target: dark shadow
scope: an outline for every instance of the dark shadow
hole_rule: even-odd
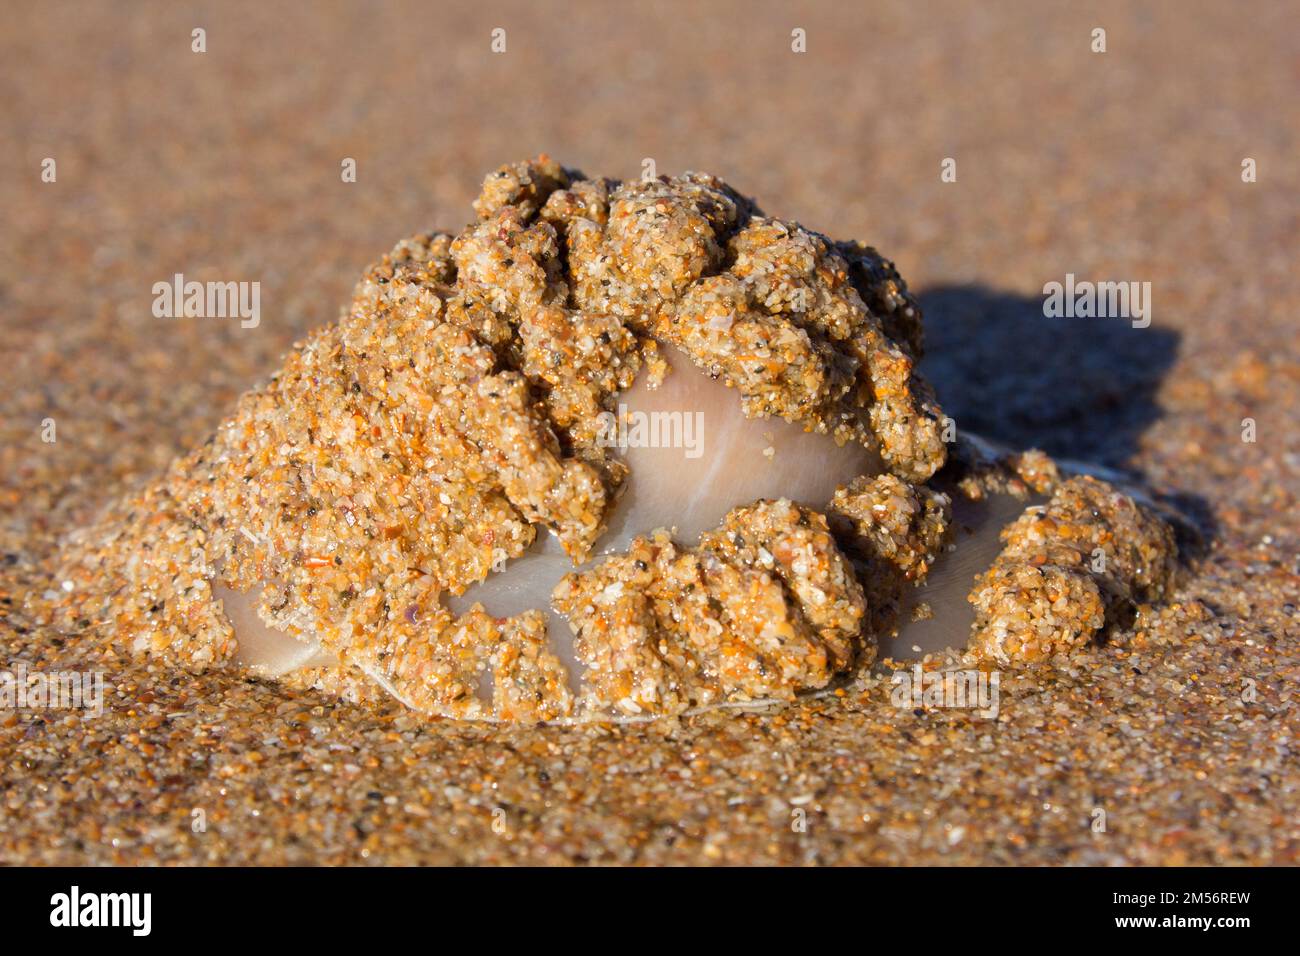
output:
[[[1029,297],[972,286],[939,286],[918,295],[924,318],[926,353],[920,367],[935,387],[944,412],[956,421],[959,431],[965,429],[1016,448],[1038,447],[1054,456],[1099,464],[1134,473],[1128,463],[1137,451],[1139,435],[1162,414],[1155,399],[1159,384],[1176,359],[1179,334],[1163,327],[1134,328],[1129,320],[1121,318],[1050,318],[1044,315],[1042,297]],[[1181,496],[1168,500],[1206,535],[1214,534],[1208,506]]]
[[[1135,453],[1137,438],[1159,415],[1154,392],[1177,356],[1178,334],[1155,326],[1137,330],[1123,318],[1045,318],[1041,298],[1002,293],[974,285],[935,288],[919,295],[924,318],[926,355],[920,367],[936,387],[943,409],[961,427],[1016,447],[1038,447],[1053,455],[1120,467]]]

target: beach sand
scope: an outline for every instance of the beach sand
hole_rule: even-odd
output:
[[[0,131],[13,147],[0,160],[0,339],[7,361],[0,417],[0,667],[104,672],[104,713],[32,709],[0,713],[0,863],[1134,863],[1295,863],[1300,840],[1293,690],[1300,667],[1300,357],[1297,345],[1296,11],[1277,4],[1240,11],[1209,4],[864,8],[670,4],[619,11],[591,5],[562,16],[528,7],[224,5],[200,16],[159,4],[120,9],[21,5],[0,30]],[[461,229],[484,170],[543,151],[597,175],[706,169],[812,230],[871,243],[895,261],[925,311],[928,374],[958,425],[997,440],[1130,471],[1180,503],[1205,537],[1171,609],[1055,676],[1003,674],[998,715],[892,707],[887,671],[878,684],[756,713],[723,711],[632,726],[508,728],[421,718],[392,705],[361,707],[232,674],[194,675],[129,659],[95,657],[83,641],[36,627],[21,611],[26,594],[47,590],[59,540],[203,438],[306,331],[334,319],[361,271],[400,238],[425,228]],[[194,281],[260,281],[262,320],[155,318],[152,286],[179,273]],[[1149,282],[1152,322],[1043,316],[1043,285],[1077,279]],[[806,30],[807,53],[791,52],[793,29]],[[206,53],[191,51],[194,28],[206,30]],[[1106,53],[1091,52],[1096,27],[1106,29]],[[505,29],[506,52],[492,52],[493,28]],[[955,159],[956,182],[941,182],[943,160]],[[44,159],[56,160],[57,181],[42,182]],[[1258,181],[1242,182],[1244,159],[1254,159]]]

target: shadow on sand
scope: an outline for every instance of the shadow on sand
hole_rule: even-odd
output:
[[[936,287],[919,294],[926,330],[926,355],[920,366],[937,390],[943,410],[962,428],[1018,448],[1038,447],[1055,456],[1099,464],[1136,474],[1129,466],[1142,432],[1161,416],[1155,392],[1177,357],[1179,333],[1160,327],[1135,328],[1123,318],[1050,318],[1043,315],[1042,298],[1008,294],[973,285]],[[1208,539],[1214,532],[1210,509],[1193,495],[1179,495],[1169,499]]]

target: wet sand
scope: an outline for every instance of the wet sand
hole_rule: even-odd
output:
[[[1300,840],[1293,689],[1300,665],[1299,366],[1296,344],[1295,11],[1165,4],[1143,8],[818,7],[808,14],[738,4],[707,15],[689,6],[547,15],[527,7],[318,12],[317,5],[224,7],[200,19],[160,4],[123,13],[54,4],[21,7],[0,32],[0,129],[13,147],[0,160],[0,339],[8,364],[0,405],[0,666],[104,671],[103,716],[53,710],[0,713],[0,863],[1295,863]],[[28,592],[46,590],[58,539],[200,440],[305,331],[334,318],[361,270],[399,238],[426,227],[460,228],[482,171],[541,150],[599,174],[707,169],[813,229],[874,244],[894,260],[925,308],[929,374],[949,415],[990,438],[1129,470],[1178,500],[1207,540],[1172,609],[1055,677],[1003,675],[998,716],[894,708],[884,682],[761,713],[720,712],[629,727],[499,728],[419,718],[392,707],[363,708],[233,675],[194,676],[126,659],[101,659],[79,640],[39,629],[18,610]],[[1138,330],[1122,319],[1045,319],[1041,288],[1066,277],[1151,283],[1153,324]],[[179,272],[188,279],[261,282],[262,320],[155,318],[151,288]],[[806,29],[808,53],[790,52],[793,28]],[[207,29],[207,53],[191,52],[193,27]],[[1089,51],[1096,26],[1107,29],[1107,53]],[[941,161],[956,159],[957,182],[940,182]],[[490,52],[495,26],[506,28],[506,53]],[[340,182],[341,162],[356,159],[357,182]],[[56,159],[57,182],[40,181],[44,158]],[[1245,157],[1257,161],[1258,182],[1241,181]]]

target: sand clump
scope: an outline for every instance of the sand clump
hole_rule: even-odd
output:
[[[892,265],[867,246],[837,242],[771,216],[715,178],[699,174],[630,182],[586,178],[543,157],[489,174],[474,208],[478,218],[457,235],[433,232],[403,241],[365,273],[341,319],[300,343],[266,384],[246,395],[208,441],[66,543],[59,580],[39,612],[63,629],[197,670],[238,662],[241,640],[233,605],[246,600],[263,626],[309,648],[279,680],[363,699],[390,695],[429,715],[527,721],[672,713],[719,703],[794,697],[872,662],[880,633],[897,626],[902,589],[924,583],[929,567],[951,546],[949,497],[1015,491],[1052,496],[1008,529],[1005,549],[971,593],[978,614],[970,646],[975,659],[1006,666],[1072,652],[1099,636],[1136,604],[1160,600],[1170,583],[1175,550],[1169,529],[1146,506],[1099,480],[1063,478],[1046,456],[1022,455],[1015,465],[946,463],[942,410],[915,368],[923,347],[921,312]],[[627,464],[601,438],[600,422],[639,375],[664,377],[668,350],[695,367],[672,375],[703,374],[734,391],[747,418],[783,418],[838,445],[858,445],[880,468],[845,480],[830,502],[734,501],[720,523],[690,543],[657,526],[641,529],[614,555],[598,549],[630,474]],[[536,549],[542,538],[553,539],[576,568],[555,591],[554,604],[573,628],[576,663],[557,653],[544,609],[496,618],[479,604],[456,614],[447,601]],[[1098,547],[1110,561],[1101,572],[1090,566]]]

